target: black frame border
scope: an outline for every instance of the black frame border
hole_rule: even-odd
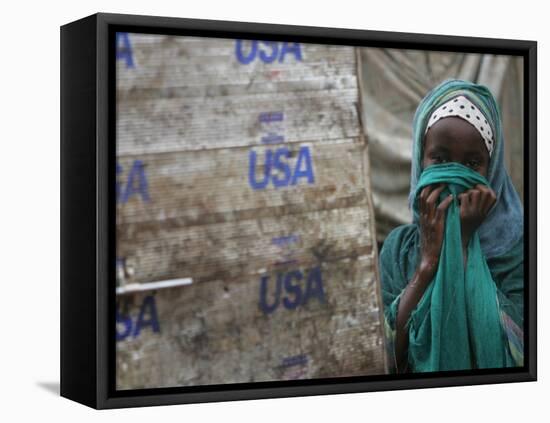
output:
[[[537,380],[536,303],[537,280],[536,265],[537,238],[536,157],[537,121],[537,43],[533,41],[468,37],[240,22],[99,13],[61,27],[61,328],[61,395],[96,408],[113,408],[347,393],[529,381]],[[115,391],[115,324],[115,290],[116,202],[114,184],[116,159],[116,97],[115,35],[116,31],[127,32],[282,41],[289,40],[308,43],[514,55],[524,57],[524,178],[528,188],[524,190],[525,218],[525,290],[524,301],[525,365],[521,368],[374,376],[263,382]],[[71,91],[84,84],[93,100],[87,102],[71,97]],[[82,281],[78,291],[74,284],[76,275],[83,265],[96,270]],[[79,187],[83,191],[81,195],[95,206],[93,210],[73,204]],[[94,246],[95,255],[74,249],[81,246],[80,242],[87,242]],[[95,125],[93,129],[76,125],[77,119],[93,119]],[[92,50],[96,55],[83,57],[82,48]],[[83,164],[88,166],[84,175],[76,167]],[[82,157],[91,148],[95,149],[95,155]],[[76,137],[83,139],[79,144],[68,142]],[[83,357],[75,359],[73,353],[84,353]],[[89,328],[90,332],[82,332],[82,323]],[[90,93],[91,78],[95,80],[95,85]],[[78,239],[71,239],[69,233],[76,233]],[[72,185],[68,179],[80,177]],[[70,72],[79,63],[79,71]],[[76,310],[86,311],[77,317]],[[91,240],[90,225],[95,235]],[[90,186],[90,176],[96,182]],[[87,295],[81,292],[84,285]],[[90,165],[95,171],[90,175]]]

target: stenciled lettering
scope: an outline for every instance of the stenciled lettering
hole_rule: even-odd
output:
[[[123,60],[126,64],[126,68],[134,68],[134,63],[132,47],[130,41],[129,34],[124,32],[116,32],[116,60]]]
[[[298,185],[303,179],[309,184],[315,184],[315,179],[313,165],[310,150],[308,146],[301,146],[298,152],[296,163],[293,168],[290,163],[291,153],[287,147],[280,147],[274,151],[268,148],[265,151],[263,163],[259,162],[258,153],[253,149],[249,151],[249,184],[255,190],[265,189],[271,181],[275,188],[280,188],[292,185]],[[256,170],[259,164],[263,169],[263,172],[258,175]]]
[[[260,291],[259,306],[264,314],[272,314],[282,304],[285,309],[292,310],[304,305],[315,299],[322,304],[326,303],[321,268],[316,267],[303,272],[297,269],[287,272],[278,272],[275,279],[270,283],[272,279],[269,275],[262,276],[260,280]],[[274,281],[274,291],[270,296],[270,291],[273,291],[273,287],[270,288]]]
[[[126,339],[131,336],[134,338],[138,337],[144,328],[150,328],[153,333],[160,333],[160,327],[155,299],[152,295],[145,297],[140,307],[139,312],[135,320],[127,313],[121,313],[117,303],[116,318],[117,327],[116,332],[116,338],[118,342]]]
[[[292,57],[297,61],[302,61],[302,51],[300,43],[296,43],[269,41],[247,40],[237,39],[235,45],[235,56],[240,63],[246,65],[251,63],[258,58],[260,60],[264,63],[268,64],[276,62],[282,63],[289,60],[287,57]]]
[[[120,180],[124,174],[124,168],[117,162],[116,169],[117,178],[116,183],[116,190],[117,202],[122,203],[127,203],[133,196],[137,196],[141,197],[141,200],[145,202],[149,202],[150,198],[148,190],[148,182],[144,163],[140,160],[134,160],[133,164],[128,173],[126,183]]]

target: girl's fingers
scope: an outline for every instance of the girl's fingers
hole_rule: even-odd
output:
[[[440,184],[431,192],[427,198],[426,202],[431,211],[432,210],[433,210],[438,199],[440,194],[444,188],[444,184]]]
[[[439,218],[440,217],[444,217],[445,213],[445,212],[451,203],[453,199],[453,195],[449,195],[437,206],[437,210],[436,212]]]
[[[461,218],[462,217],[486,216],[488,212],[495,203],[496,201],[496,195],[492,189],[484,185],[479,184],[474,187],[461,193],[457,197],[459,204]],[[440,186],[431,192],[425,200],[426,206],[426,212],[429,213],[430,208],[433,209],[437,196],[442,192],[442,187]],[[452,201],[452,196],[447,196],[436,208],[436,212],[438,217],[444,216],[444,213]]]
[[[422,189],[422,190],[419,197],[419,207],[421,214],[425,214],[426,212],[426,204],[425,206],[427,196],[428,196],[433,186],[429,185]]]
[[[433,204],[431,203],[431,199],[435,192],[436,199],[438,194],[437,191],[441,184],[436,185],[430,185],[426,187],[421,191],[420,200],[420,209],[422,214],[428,219],[432,217],[434,210]]]
[[[481,184],[478,184],[474,186],[474,189],[476,189],[482,192],[486,192],[490,191],[490,188],[486,186]]]
[[[496,195],[493,190],[486,186],[479,184],[475,187],[482,193],[481,204],[481,208],[486,215],[496,201]]]
[[[433,187],[433,185],[429,185],[422,189],[422,190],[420,194],[420,198],[421,200],[425,200],[429,194]]]
[[[472,189],[469,193],[470,205],[471,209],[473,209],[477,210],[481,209],[482,204],[481,203],[481,193],[480,191],[476,189]]]
[[[467,204],[469,204],[469,198],[468,193],[467,191],[458,195],[458,197],[461,209],[465,207],[466,207]]]
[[[470,199],[469,192],[467,191],[459,195],[460,201],[460,216],[464,216],[468,214],[470,209]]]
[[[431,221],[437,216],[436,203],[442,190],[443,190],[444,186],[443,184],[437,184],[431,192],[425,202],[426,203],[425,208],[426,218]]]

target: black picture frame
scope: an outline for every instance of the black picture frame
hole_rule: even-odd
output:
[[[537,281],[536,265],[537,225],[536,171],[537,107],[537,42],[527,41],[282,25],[98,13],[68,24],[61,27],[61,396],[98,409],[313,395],[529,381],[535,381],[537,377],[536,303]],[[114,391],[114,352],[115,334],[114,319],[115,219],[115,199],[114,60],[114,35],[117,31],[249,39],[286,40],[327,44],[518,55],[524,57],[524,122],[525,239],[525,366],[521,368],[424,374],[389,375],[147,389],[124,391]]]

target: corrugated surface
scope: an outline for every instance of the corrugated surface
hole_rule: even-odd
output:
[[[117,227],[118,285],[190,278],[192,283],[165,289],[118,295],[117,387],[121,389],[374,374],[385,372],[381,326],[366,151],[359,120],[356,58],[354,48],[331,46],[132,34],[118,37],[120,56],[117,62]]]

